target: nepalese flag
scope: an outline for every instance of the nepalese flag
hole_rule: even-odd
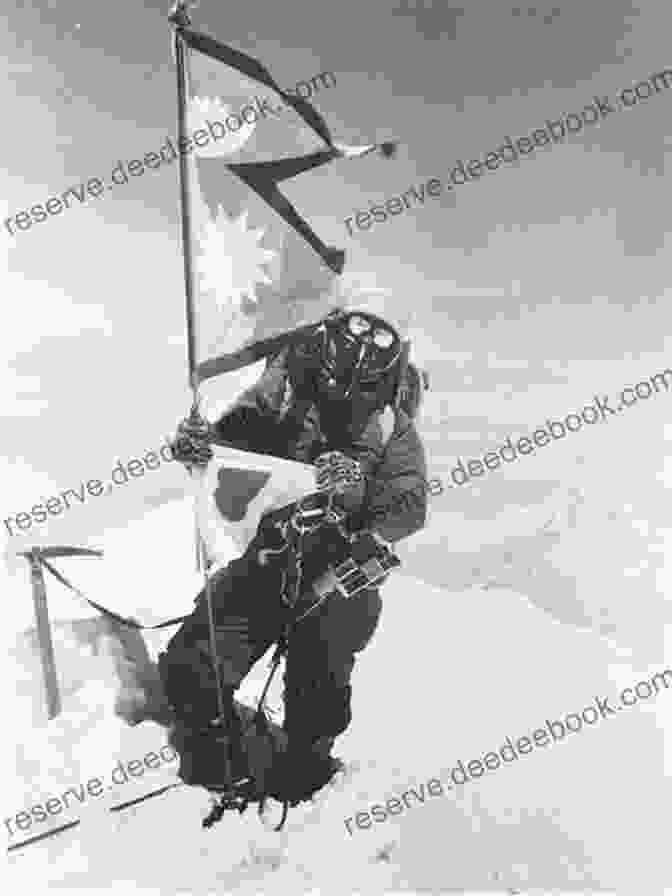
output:
[[[198,530],[204,542],[209,560],[215,567],[219,567],[242,555],[256,533],[261,518],[265,512],[283,507],[316,490],[314,467],[293,461],[226,448],[214,447],[214,456],[205,469],[196,474],[196,515]]]
[[[223,370],[212,367],[212,359],[235,356],[249,345],[321,318],[334,305],[329,294],[344,265],[344,252],[324,244],[300,209],[312,207],[315,213],[324,215],[324,179],[316,179],[308,173],[338,159],[363,157],[375,151],[389,158],[394,152],[394,144],[347,146],[335,143],[323,118],[308,101],[282,89],[258,60],[187,27],[179,32],[185,41],[188,93],[187,118],[190,140],[186,150],[192,196],[191,202],[197,368],[201,381]],[[316,207],[314,198],[322,193],[322,202]]]

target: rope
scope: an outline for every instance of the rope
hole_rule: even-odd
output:
[[[155,625],[143,625],[136,620],[131,618],[125,618],[120,615],[87,597],[81,590],[77,588],[45,558],[40,554],[38,554],[40,563],[63,585],[78,597],[83,600],[103,615],[112,619],[121,624],[137,630],[158,630],[185,621],[189,616],[177,617]]]

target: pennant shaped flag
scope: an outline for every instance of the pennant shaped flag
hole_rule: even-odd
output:
[[[350,147],[335,143],[323,118],[308,101],[281,88],[263,65],[253,58],[188,27],[179,31],[186,47],[189,143],[186,148],[190,183],[195,307],[196,363],[200,380],[220,371],[205,363],[216,357],[235,357],[242,349],[322,317],[332,306],[330,293],[335,277],[343,271],[345,252],[326,245],[286,195],[287,183],[336,159],[362,157],[376,150],[389,157],[393,152],[393,144]],[[258,358],[243,354],[242,362],[221,369],[233,369]]]
[[[215,447],[213,458],[199,476],[196,486],[196,512],[198,529],[205,544],[209,559],[218,568],[242,555],[256,533],[261,518],[266,512],[283,507],[316,490],[314,467],[294,461],[227,448]]]

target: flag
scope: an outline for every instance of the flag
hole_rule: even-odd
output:
[[[281,508],[316,490],[314,466],[267,455],[261,455],[229,448],[214,447],[211,462],[196,476],[196,514],[198,530],[204,542],[210,562],[217,568],[242,555],[256,533],[261,517],[268,511]]]
[[[65,619],[54,621],[51,626],[60,698],[66,712],[73,710],[82,689],[87,682],[98,681],[106,683],[114,694],[113,712],[132,724],[135,716],[146,704],[161,705],[161,689],[156,670],[142,634],[137,630],[128,627],[105,615]],[[15,677],[15,691],[23,704],[21,712],[36,725],[46,721],[41,664],[42,647],[37,630],[31,628],[18,634],[8,653],[13,661],[13,673]]]
[[[233,355],[251,344],[321,318],[333,305],[329,295],[344,264],[344,251],[325,245],[304,214],[286,197],[289,189],[307,182],[308,173],[338,159],[362,157],[376,150],[389,157],[393,144],[353,146],[335,143],[324,119],[307,100],[280,87],[265,67],[255,59],[190,28],[182,28],[187,70],[187,142],[179,149],[186,154],[191,192],[191,230],[197,369],[202,380],[213,374],[198,367],[214,357]]]

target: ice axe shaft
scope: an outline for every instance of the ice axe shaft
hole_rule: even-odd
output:
[[[47,602],[46,587],[44,578],[42,560],[47,557],[84,556],[102,556],[102,551],[68,546],[54,546],[50,547],[37,547],[18,553],[30,562],[32,593],[47,709],[49,719],[53,719],[60,714],[62,707],[59,689]]]
[[[39,551],[32,551],[30,556],[31,582],[37,631],[46,700],[47,704],[48,718],[53,719],[61,713],[61,701],[58,683],[48,610],[45,581]]]

